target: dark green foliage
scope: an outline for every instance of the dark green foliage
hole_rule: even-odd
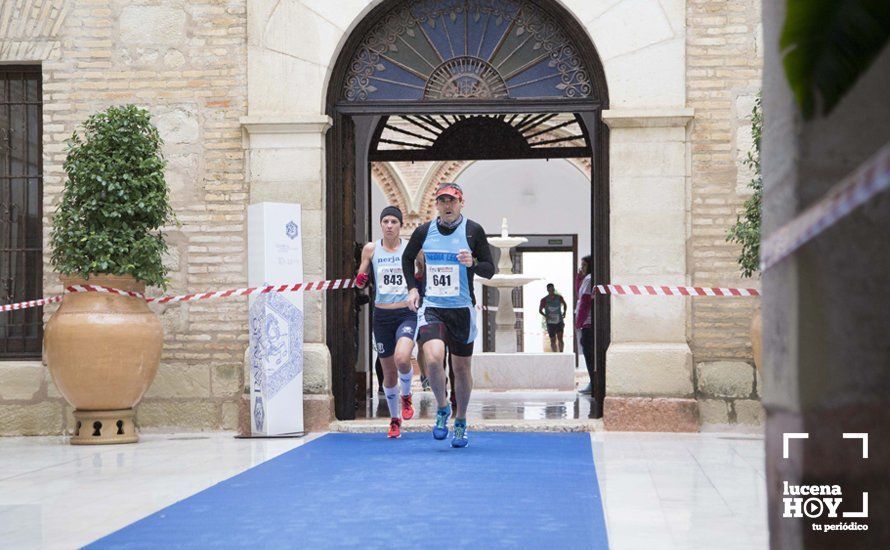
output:
[[[736,223],[728,230],[727,241],[742,244],[742,249],[738,261],[743,277],[751,277],[753,273],[759,269],[759,252],[761,236],[761,209],[763,184],[761,173],[760,158],[762,127],[762,114],[761,97],[758,93],[751,116],[752,124],[753,150],[748,152],[745,164],[754,171],[754,176],[748,185],[755,193],[744,202],[744,213],[738,217]]]
[[[831,111],[885,46],[890,36],[890,0],[788,0],[786,19],[779,44],[784,54],[784,66],[787,78],[805,118],[810,119],[818,110],[824,115]]]
[[[168,188],[164,178],[165,161],[161,151],[162,140],[152,123],[148,112],[133,105],[113,107],[89,117],[83,125],[82,137],[75,132],[68,142],[68,154],[63,166],[68,176],[60,205],[53,218],[52,243],[52,264],[60,274],[84,276],[97,273],[132,276],[150,285],[165,288],[167,271],[162,262],[162,255],[168,250],[160,227],[175,221],[169,202]]]

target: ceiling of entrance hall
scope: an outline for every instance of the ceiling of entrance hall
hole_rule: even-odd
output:
[[[590,71],[581,58],[580,49],[568,39],[568,34],[557,21],[532,3],[509,0],[422,0],[403,3],[383,16],[363,38],[352,56],[343,91],[346,101],[482,99],[581,99],[591,97]]]

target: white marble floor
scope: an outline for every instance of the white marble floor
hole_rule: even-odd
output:
[[[719,549],[723,550],[768,548],[767,510],[763,437],[740,434],[708,434],[620,433],[591,433],[594,458],[604,506],[610,546],[613,550],[634,549]]]
[[[236,440],[228,433],[167,435],[147,434],[138,445],[83,447],[69,446],[64,438],[0,438],[0,548],[77,548],[242,471],[312,440],[316,435],[301,439]],[[592,433],[593,452],[605,508],[611,549],[767,548],[766,505],[762,437],[732,434],[676,434]]]
[[[90,446],[71,446],[64,437],[0,438],[0,548],[30,549],[35,548],[78,548],[152,513],[291,449],[311,441],[317,434],[298,439],[266,439],[236,440],[231,433],[198,434],[142,434],[140,443],[132,445]]]

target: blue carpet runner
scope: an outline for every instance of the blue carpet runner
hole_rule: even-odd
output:
[[[352,547],[377,548],[471,548],[607,548],[606,528],[588,434],[505,433],[473,432],[468,449],[450,449],[450,440],[436,441],[427,433],[408,433],[398,440],[388,440],[384,434],[329,434],[248,470],[96,541],[88,548],[206,548],[215,547],[309,548]]]

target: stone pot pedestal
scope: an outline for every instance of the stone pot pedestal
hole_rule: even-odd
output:
[[[73,414],[75,419],[75,431],[70,440],[71,445],[134,443],[138,441],[134,420],[135,412],[131,407],[127,409],[103,411],[91,411],[75,410]]]

